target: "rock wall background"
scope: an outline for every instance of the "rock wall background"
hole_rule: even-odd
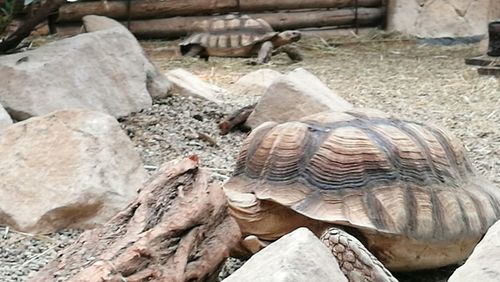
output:
[[[397,31],[423,38],[458,37],[463,37],[483,35],[487,35],[487,24],[491,20],[500,18],[500,0],[388,0],[387,23],[387,29],[391,31]]]

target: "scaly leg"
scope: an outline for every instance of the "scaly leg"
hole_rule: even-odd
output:
[[[325,231],[320,238],[331,251],[339,263],[340,268],[350,282],[360,282],[364,281],[377,282],[397,282],[397,279],[393,277],[391,273],[387,270],[379,260],[364,247],[362,243],[353,236],[342,230],[334,227],[332,227]]]
[[[273,44],[269,41],[267,41],[263,43],[258,53],[257,64],[261,64],[269,62],[271,58],[273,48]]]
[[[277,48],[277,49],[273,51],[272,55],[274,55],[280,53],[286,53],[291,60],[296,61],[302,61],[303,59],[303,57],[298,47],[293,45],[284,45]]]

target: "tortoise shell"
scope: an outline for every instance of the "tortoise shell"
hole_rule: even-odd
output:
[[[209,56],[242,57],[246,57],[258,52],[260,44],[271,39],[277,35],[277,34],[267,22],[262,19],[253,19],[246,15],[238,16],[230,14],[223,17],[217,17],[210,19],[204,20],[195,24],[194,33],[190,36],[180,43],[180,50],[183,55],[187,53],[193,45],[198,45],[205,48]]]
[[[224,186],[232,214],[238,222],[245,236],[251,234],[265,240],[274,240],[300,226],[308,227],[319,235],[326,227],[336,225],[353,232],[389,269],[399,271],[432,268],[458,262],[466,257],[483,234],[500,216],[500,190],[477,175],[468,159],[460,142],[448,132],[439,127],[391,118],[381,113],[362,110],[354,110],[343,113],[322,113],[297,121],[280,124],[268,122],[254,129],[244,142],[238,158],[234,175]]]

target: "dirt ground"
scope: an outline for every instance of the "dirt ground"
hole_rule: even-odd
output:
[[[405,119],[434,123],[446,127],[462,140],[474,164],[480,173],[500,187],[500,79],[489,76],[479,76],[474,68],[464,64],[464,58],[479,54],[476,45],[438,46],[416,45],[411,41],[377,35],[369,35],[359,38],[307,39],[299,42],[305,58],[303,62],[293,63],[284,55],[280,55],[264,66],[249,65],[247,59],[210,58],[209,62],[177,56],[176,42],[152,41],[141,42],[151,60],[164,72],[176,68],[184,68],[198,75],[206,81],[227,89],[241,76],[263,67],[286,72],[301,66],[314,74],[340,95],[357,106],[375,108]],[[226,103],[221,105],[176,96],[155,102],[152,108],[129,116],[120,121],[142,156],[146,166],[151,170],[167,160],[191,153],[199,154],[202,165],[209,168],[218,180],[224,180],[230,175],[236,153],[245,134],[238,132],[218,137],[216,124],[223,114],[258,100],[254,95],[241,96],[230,93],[221,97]],[[66,230],[49,236],[36,236],[14,232],[0,227],[0,276],[6,281],[24,281],[29,273],[35,271],[56,255],[59,250],[75,238],[77,231]],[[445,269],[400,275],[401,281],[445,281],[455,267]],[[216,147],[191,137],[193,131],[201,131],[214,137],[218,143]],[[353,41],[363,41],[359,45]]]

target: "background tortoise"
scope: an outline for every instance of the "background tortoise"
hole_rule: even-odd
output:
[[[195,28],[199,30],[180,43],[180,50],[182,55],[187,56],[198,56],[208,60],[208,56],[233,57],[250,57],[258,54],[257,63],[265,63],[269,61],[272,55],[278,52],[285,52],[293,60],[299,60],[303,59],[297,49],[287,44],[300,40],[301,36],[300,32],[293,30],[281,32],[275,32],[269,24],[262,19],[253,19],[248,16],[227,15],[223,17],[217,17],[197,23]]]
[[[467,257],[488,227],[500,217],[500,190],[476,174],[459,141],[446,131],[437,127],[394,119],[377,112],[354,110],[346,113],[321,113],[296,122],[278,123],[268,122],[254,129],[244,142],[238,158],[234,175],[224,186],[232,214],[240,226],[244,237],[241,246],[253,252],[259,249],[255,239],[272,241],[300,226],[306,226],[321,237],[337,258],[342,270],[351,281],[381,281],[394,279],[384,266],[391,270],[400,271],[434,268],[459,262]]]

